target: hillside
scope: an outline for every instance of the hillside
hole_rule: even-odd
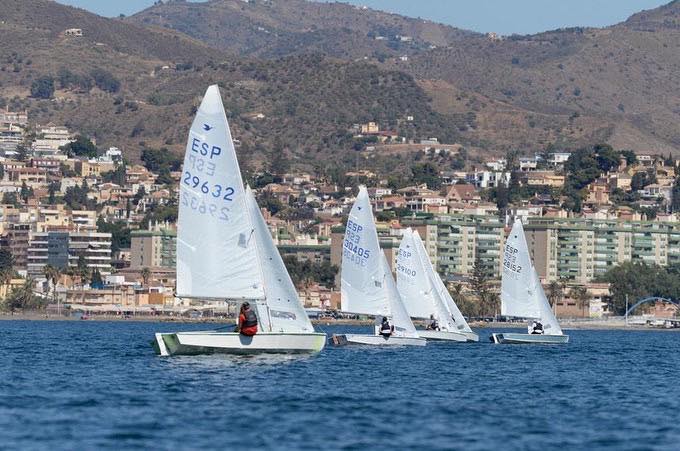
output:
[[[143,27],[116,19],[108,19],[45,0],[0,0],[0,38],[5,45],[0,48],[0,107],[29,110],[30,118],[40,123],[61,123],[96,138],[99,144],[121,146],[130,158],[136,158],[143,146],[166,147],[178,152],[183,148],[193,113],[206,87],[213,82],[220,84],[234,134],[242,143],[241,151],[248,155],[247,164],[259,165],[282,152],[295,163],[310,165],[315,162],[356,161],[350,150],[353,144],[348,131],[352,123],[378,120],[386,126],[391,125],[410,136],[440,136],[450,141],[458,141],[458,133],[448,125],[457,115],[444,115],[433,111],[428,96],[409,75],[361,62],[345,62],[318,55],[292,56],[276,60],[254,60],[230,56],[174,31]],[[56,90],[51,100],[30,97],[30,86],[37,78],[52,76]],[[65,36],[62,31],[73,27],[82,28],[83,37]],[[98,71],[108,75],[108,82],[98,83],[93,74]],[[400,127],[401,120],[408,114],[416,118]],[[264,118],[254,119],[252,114],[262,114]]]
[[[680,150],[680,133],[676,126],[678,119],[677,96],[680,35],[678,2],[637,14],[621,24],[603,29],[572,28],[525,36],[514,36],[498,40],[434,23],[337,3],[330,4],[295,0],[244,2],[240,0],[215,0],[202,3],[174,2],[156,5],[132,17],[131,21],[182,31],[210,45],[243,56],[272,57],[316,51],[347,60],[363,58],[382,67],[411,74],[434,101],[433,106],[441,114],[474,117],[474,128],[464,126],[459,130],[468,141],[489,150],[501,150],[515,147],[527,150],[541,149],[551,143],[568,148],[595,141],[608,141],[616,146],[663,153]],[[395,36],[412,36],[413,42],[401,42]],[[398,57],[408,55],[407,62]]]
[[[433,46],[443,46],[463,37],[477,34],[430,22],[341,3],[325,3],[302,0],[268,1],[213,0],[200,3],[174,1],[157,4],[129,18],[132,22],[176,30],[200,40],[214,47],[226,50],[234,54],[267,58],[275,58],[297,54],[320,52],[343,59],[356,59],[367,57],[378,59],[417,53],[428,49]]]

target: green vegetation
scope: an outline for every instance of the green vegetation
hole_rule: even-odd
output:
[[[50,76],[41,76],[32,82],[30,90],[32,97],[40,99],[48,99],[52,98],[55,90],[54,83],[54,79]]]
[[[57,79],[59,83],[60,88],[66,90],[73,90],[77,89],[85,92],[89,92],[93,85],[92,78],[86,75],[78,74],[72,72],[66,68],[60,68],[57,75]]]
[[[33,279],[27,279],[22,287],[13,288],[5,300],[3,305],[4,309],[13,312],[18,309],[25,310],[36,310],[43,309],[46,305],[46,300],[43,298],[35,295],[33,289]]]
[[[626,262],[613,268],[600,278],[602,280],[611,284],[610,288],[612,295],[610,307],[615,314],[620,315],[625,314],[626,295],[628,295],[630,305],[642,298],[656,296],[680,300],[680,265],[673,265],[666,267],[641,263]]]
[[[67,188],[66,192],[63,198],[66,205],[73,210],[87,210],[85,209],[94,210],[96,207],[96,201],[87,197],[90,190],[86,180],[84,180],[80,186],[75,186]]]
[[[148,170],[159,174],[164,173],[168,173],[171,171],[177,171],[181,169],[182,161],[180,157],[170,151],[166,148],[157,149],[143,148],[141,155],[141,159],[144,165]]]
[[[330,288],[334,288],[334,280],[338,270],[337,266],[332,265],[326,261],[319,264],[308,261],[300,261],[294,256],[285,256],[283,260],[294,284],[299,287],[312,282],[316,282]]]
[[[131,244],[131,231],[126,222],[122,221],[114,222],[106,222],[103,217],[100,216],[97,221],[97,232],[112,233],[112,243],[111,248],[112,252],[116,253],[122,248],[130,248]]]
[[[0,283],[6,283],[11,280],[14,275],[14,258],[10,250],[5,248],[0,248]]]
[[[100,68],[94,68],[90,73],[90,75],[94,81],[95,85],[100,89],[106,92],[111,93],[115,93],[119,91],[120,87],[120,82],[114,77],[112,73],[104,69]]]
[[[62,147],[62,150],[67,153],[70,157],[82,157],[93,158],[97,156],[98,152],[96,147],[92,141],[86,136],[82,135],[78,135],[75,137],[75,141],[69,143]]]

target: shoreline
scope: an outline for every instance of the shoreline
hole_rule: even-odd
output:
[[[680,327],[676,329],[650,326],[638,324],[625,324],[624,319],[615,319],[605,320],[584,320],[566,319],[561,321],[561,326],[565,331],[574,330],[655,330],[680,331]],[[125,317],[120,315],[87,315],[87,321],[104,321],[163,322],[219,324],[228,325],[237,323],[234,318],[190,318],[162,315],[155,316],[143,315]],[[36,312],[26,313],[22,312],[13,314],[7,313],[0,313],[0,321],[81,321],[81,317],[49,314]],[[324,318],[324,319],[311,319],[312,324],[320,326],[370,326],[375,323],[372,320],[336,319]],[[526,324],[522,322],[471,322],[470,327],[474,329],[506,328],[517,329],[526,329]],[[426,321],[414,321],[415,326],[424,326]]]

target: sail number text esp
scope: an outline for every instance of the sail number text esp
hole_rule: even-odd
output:
[[[508,270],[517,274],[521,274],[522,266],[516,263],[518,253],[518,249],[506,244],[504,254],[504,263],[503,261],[504,268]]]
[[[213,160],[221,155],[221,148],[202,141],[197,138],[193,138],[190,145],[191,153],[187,152],[182,179],[182,184],[189,188],[181,193],[181,200],[184,205],[202,214],[207,214],[218,219],[226,221],[229,219],[229,208],[219,204],[223,202],[228,203],[232,202],[235,191],[233,187],[214,182],[210,179],[215,176],[216,164]],[[213,199],[219,202],[214,204]]]
[[[370,257],[370,250],[364,248],[359,246],[361,242],[361,233],[364,227],[350,220],[348,220],[346,228],[345,237],[343,244],[343,253],[345,258],[357,265],[362,266],[366,266],[368,258]]]

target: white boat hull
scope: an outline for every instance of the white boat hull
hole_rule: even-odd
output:
[[[421,337],[412,337],[396,336],[384,337],[381,335],[357,334],[339,334],[331,337],[333,343],[337,346],[353,344],[358,345],[385,346],[426,346],[426,340]]]
[[[427,340],[440,341],[463,342],[467,342],[469,340],[465,334],[458,332],[443,331],[429,330],[418,330],[418,335],[423,338]]]
[[[532,334],[510,333],[493,333],[491,339],[495,344],[561,344],[568,343],[569,339],[569,335],[554,335]]]
[[[197,332],[156,333],[153,345],[157,353],[163,356],[176,355],[189,355],[221,353],[226,354],[296,353],[319,353],[326,344],[326,335],[322,333],[259,333],[251,337],[232,332],[204,331]]]

